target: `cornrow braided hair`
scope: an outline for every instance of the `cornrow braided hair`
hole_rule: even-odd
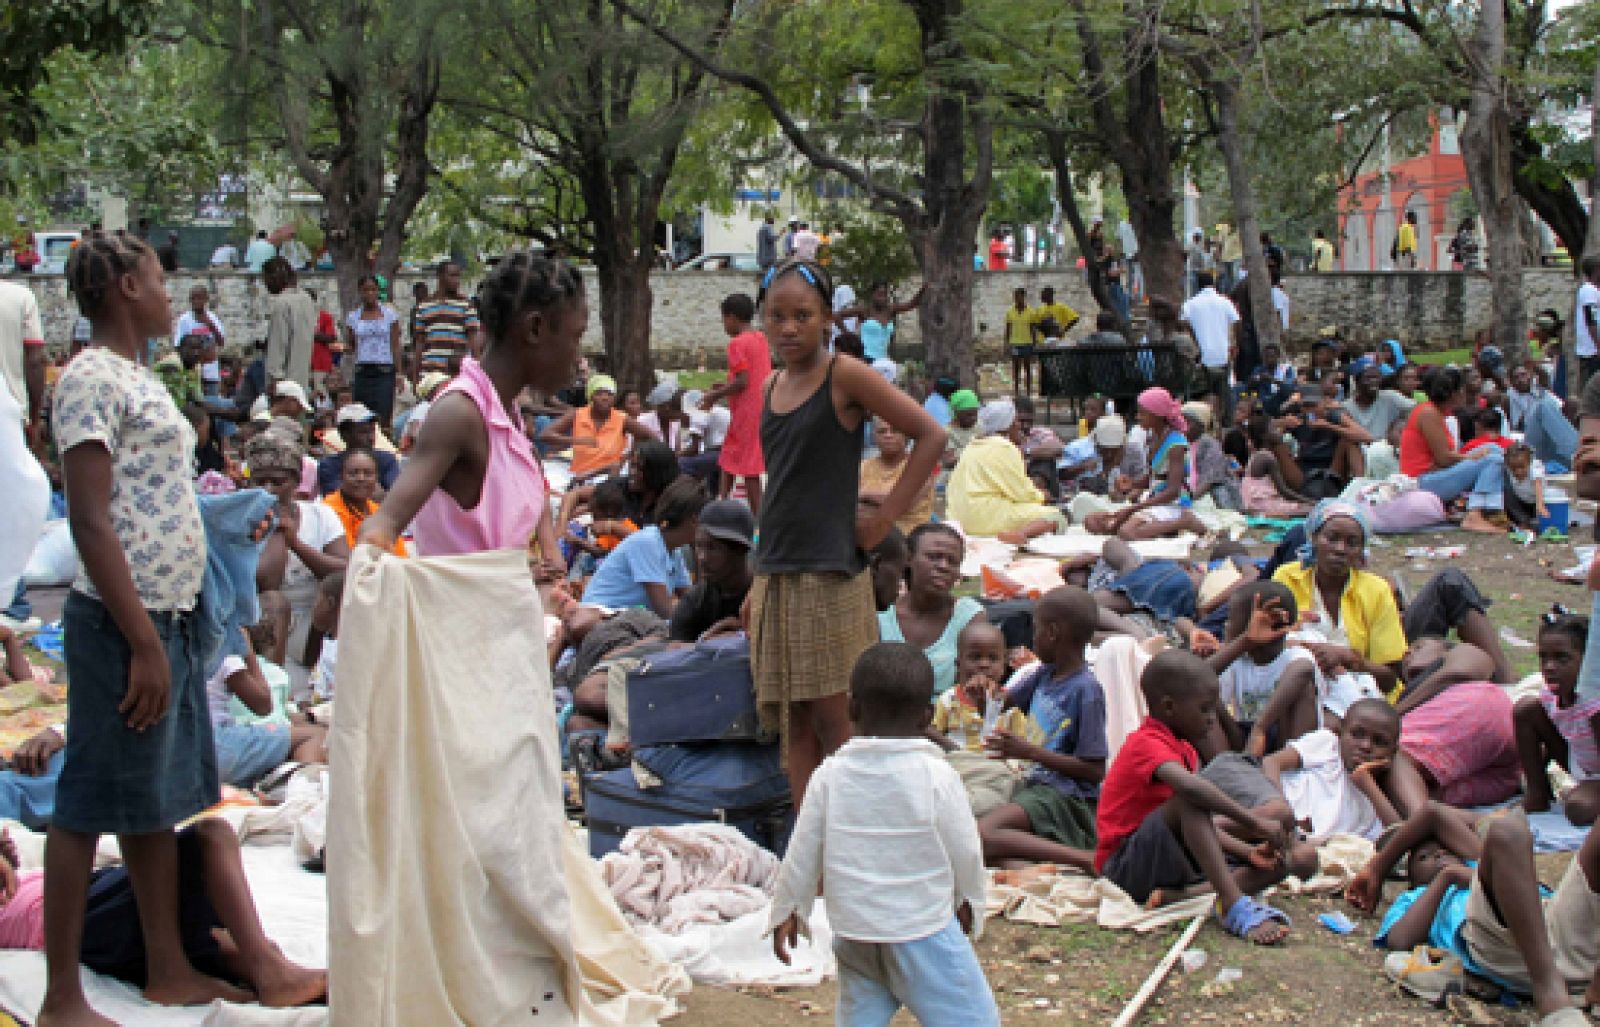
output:
[[[81,313],[92,321],[104,313],[108,301],[121,278],[136,272],[140,260],[145,254],[154,255],[154,251],[141,239],[131,236],[97,233],[81,241],[71,254],[66,267],[67,282]]]
[[[765,297],[775,283],[786,275],[797,274],[817,291],[821,297],[824,309],[832,314],[833,283],[829,272],[817,262],[798,258],[790,258],[769,269],[763,277],[757,301],[759,305],[764,306]]]
[[[580,298],[584,292],[582,277],[573,267],[564,261],[526,250],[509,253],[482,283],[477,294],[478,314],[491,343],[512,329],[519,317],[527,310],[545,311]]]

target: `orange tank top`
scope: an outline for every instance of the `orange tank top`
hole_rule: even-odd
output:
[[[619,410],[613,410],[603,426],[596,428],[591,407],[587,405],[576,410],[572,434],[575,439],[594,439],[596,445],[576,444],[572,447],[571,471],[572,475],[582,475],[618,462],[624,453],[627,438],[624,428],[625,414]]]
[[[1414,480],[1435,469],[1432,453],[1425,436],[1418,426],[1419,419],[1425,409],[1438,410],[1431,402],[1418,405],[1411,413],[1402,431],[1399,458],[1401,472]]]

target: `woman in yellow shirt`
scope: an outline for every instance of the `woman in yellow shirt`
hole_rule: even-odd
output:
[[[873,418],[872,437],[878,449],[878,455],[863,460],[860,467],[859,500],[863,505],[876,506],[882,502],[898,481],[906,466],[909,449],[907,437],[880,418]],[[906,512],[895,521],[896,527],[908,536],[914,529],[931,520],[933,512],[933,477],[922,485]]]
[[[1059,510],[1045,502],[1046,497],[1028,477],[1020,448],[1021,436],[1015,418],[1015,409],[1009,399],[987,403],[978,414],[976,439],[965,448],[946,487],[949,513],[969,535],[994,536],[1015,545],[1035,536],[1066,530],[1066,520]]]

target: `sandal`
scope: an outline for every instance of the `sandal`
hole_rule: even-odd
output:
[[[1539,539],[1546,542],[1561,543],[1569,541],[1568,534],[1552,526],[1546,529],[1539,535]]]
[[[1250,933],[1260,926],[1271,920],[1277,920],[1287,927],[1291,925],[1290,918],[1280,910],[1260,902],[1249,895],[1242,895],[1221,919],[1222,924],[1228,932],[1241,939],[1250,940]]]

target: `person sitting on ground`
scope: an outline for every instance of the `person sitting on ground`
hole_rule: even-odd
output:
[[[358,447],[350,447],[342,455],[340,488],[323,496],[321,502],[335,512],[344,528],[347,545],[353,548],[356,544],[360,526],[366,518],[377,512],[379,505],[375,498],[380,478],[378,458],[374,451]],[[397,539],[392,551],[397,556],[406,557],[408,553],[403,539]]]
[[[1186,503],[1188,482],[1188,423],[1180,403],[1163,388],[1153,387],[1141,393],[1137,400],[1139,422],[1158,443],[1150,462],[1151,473],[1149,490],[1145,497],[1120,510],[1106,514],[1098,523],[1087,525],[1092,532],[1114,534],[1126,541],[1146,540],[1176,535],[1186,531],[1204,532],[1204,527]]]
[[[1338,731],[1324,727],[1292,739],[1280,750],[1266,757],[1260,765],[1265,778],[1285,797],[1297,822],[1310,824],[1306,834],[1312,842],[1323,842],[1336,834],[1352,834],[1377,842],[1383,830],[1402,819],[1380,781],[1397,754],[1401,725],[1395,709],[1382,699],[1364,698],[1350,706]]]
[[[1104,491],[1104,477],[1108,466],[1102,461],[1097,440],[1099,427],[1105,415],[1105,400],[1097,396],[1085,399],[1083,403],[1082,425],[1083,433],[1062,447],[1056,461],[1056,478],[1060,485],[1088,491]],[[1122,442],[1118,441],[1116,446],[1119,458]],[[1019,405],[1019,419],[1022,409]]]
[[[1197,401],[1183,404],[1183,410],[1187,424],[1185,435],[1191,448],[1189,487],[1190,495],[1198,499],[1209,497],[1218,508],[1237,511],[1242,508],[1238,476],[1222,446],[1221,442],[1212,431],[1213,406],[1209,403]]]
[[[593,487],[588,500],[590,522],[585,524],[576,519],[569,522],[561,542],[561,552],[569,567],[569,579],[576,581],[585,580],[592,576],[602,561],[625,539],[639,530],[637,525],[625,516],[627,493],[623,481],[609,480]]]
[[[726,405],[714,404],[707,409],[701,408],[704,394],[699,390],[689,390],[683,394],[682,403],[688,414],[689,422],[681,452],[680,463],[682,473],[695,477],[706,485],[708,494],[720,494],[722,472],[719,466],[720,457],[731,423],[731,413]]]
[[[953,419],[947,430],[947,447],[942,461],[945,468],[954,468],[964,450],[978,435],[976,426],[981,403],[975,391],[968,389],[960,389],[951,396],[949,401]]]
[[[862,461],[860,471],[859,502],[875,508],[884,500],[897,483],[907,464],[910,448],[907,438],[898,432],[884,419],[874,417],[872,425],[872,438],[877,447],[877,454]],[[903,533],[911,533],[919,526],[929,522],[933,516],[933,495],[934,479],[930,478],[919,491],[906,513],[896,520],[896,525]]]
[[[694,642],[711,635],[741,630],[739,615],[753,581],[750,553],[754,545],[755,519],[746,504],[733,500],[711,501],[701,510],[693,543],[699,580],[675,605],[669,625],[669,638],[673,641]]]
[[[306,969],[288,960],[264,932],[246,879],[237,834],[223,819],[204,818],[176,833],[176,889],[183,914],[181,937],[184,956],[203,974],[248,985],[260,1006],[286,1008],[321,1003],[327,994],[327,971]],[[146,934],[127,867],[119,865],[94,870],[83,911],[83,940],[79,960],[91,970],[142,989],[146,984]],[[0,949],[42,950],[45,946],[44,917],[46,883],[44,871],[20,871],[14,842],[0,829]]]
[[[327,729],[308,723],[286,725],[266,720],[248,724],[236,722],[231,711],[231,699],[236,696],[255,715],[265,718],[273,712],[274,698],[247,634],[235,654],[225,655],[210,675],[206,685],[219,773],[223,783],[249,789],[281,764],[290,760],[302,763],[327,763]]]
[[[1240,751],[1256,760],[1289,741],[1323,726],[1315,659],[1308,649],[1288,642],[1288,635],[1300,618],[1291,590],[1277,581],[1257,581],[1237,590],[1229,600],[1226,639],[1206,661],[1218,673],[1221,701],[1218,730],[1209,741],[1197,746],[1203,759],[1209,761],[1222,751]]]
[[[10,769],[0,770],[0,820],[14,820],[33,831],[44,831],[53,815],[56,786],[64,759],[62,751],[65,747],[64,728],[46,728],[29,737],[14,750],[10,762]]]
[[[1510,372],[1510,387],[1505,394],[1505,410],[1510,431],[1522,433],[1524,442],[1533,449],[1535,456],[1546,464],[1558,467],[1563,471],[1570,467],[1578,441],[1578,432],[1562,411],[1561,400],[1540,385],[1531,369],[1520,365]]]
[[[1257,569],[1237,542],[1219,542],[1208,555],[1208,561],[1223,561],[1217,573],[1233,579],[1226,584],[1206,590],[1207,600],[1200,602],[1201,588],[1210,572],[1205,564],[1165,559],[1144,559],[1120,538],[1106,541],[1099,558],[1088,556],[1071,558],[1062,565],[1063,579],[1076,584],[1081,574],[1085,588],[1093,582],[1092,594],[1100,608],[1099,629],[1111,634],[1129,634],[1142,639],[1152,634],[1143,624],[1128,618],[1131,613],[1153,618],[1157,630],[1170,624],[1180,635],[1189,636],[1197,621],[1209,631],[1225,629],[1227,604],[1234,591],[1258,577]]]
[[[1496,407],[1486,407],[1476,412],[1473,419],[1476,430],[1473,438],[1462,446],[1462,452],[1467,453],[1484,446],[1497,446],[1503,451],[1509,449],[1516,441],[1500,432],[1504,422],[1502,412]]]
[[[666,488],[681,476],[679,459],[665,443],[655,439],[648,439],[638,445],[627,457],[627,472],[623,480],[626,491],[624,516],[636,524],[645,524],[653,521],[655,508]],[[563,496],[554,523],[568,524],[579,514],[588,508],[596,485],[574,485]]]
[[[1414,400],[1394,389],[1383,387],[1383,370],[1369,357],[1362,357],[1359,370],[1354,368],[1354,391],[1343,410],[1374,439],[1386,439],[1395,423],[1403,424],[1417,404]]]
[[[0,662],[0,687],[21,683],[33,683],[35,679],[33,665],[26,657],[21,637],[8,625],[0,623],[0,651],[4,658]]]
[[[1388,435],[1375,441],[1367,447],[1365,477],[1374,480],[1386,480],[1400,473],[1399,449],[1406,423],[1402,421],[1391,425]]]
[[[1262,414],[1251,416],[1244,433],[1250,450],[1240,488],[1245,513],[1275,518],[1300,518],[1310,512],[1316,501],[1295,491],[1290,485],[1276,454],[1276,446],[1281,444],[1281,434],[1275,438],[1269,418]]]
[[[586,386],[587,404],[568,411],[540,432],[539,441],[556,449],[571,448],[570,470],[575,481],[607,476],[617,473],[624,464],[627,445],[630,436],[639,443],[656,438],[652,432],[622,410],[616,408],[617,386],[611,375],[592,375]]]
[[[1600,813],[1600,695],[1579,696],[1578,679],[1590,626],[1588,618],[1553,611],[1543,617],[1538,637],[1538,653],[1543,686],[1536,697],[1526,697],[1516,702],[1513,713],[1519,754],[1526,783],[1523,808],[1530,813],[1549,810],[1553,797],[1547,771],[1550,762],[1557,762],[1577,783],[1563,799],[1565,813],[1574,826],[1589,827]]]
[[[1363,476],[1365,472],[1364,447],[1373,441],[1373,436],[1351,417],[1338,401],[1334,374],[1329,374],[1320,386],[1306,386],[1298,391],[1299,399],[1284,404],[1280,421],[1283,431],[1294,438],[1297,448],[1296,461],[1303,476],[1297,483],[1286,467],[1284,474],[1296,489],[1309,495],[1326,497],[1340,494],[1351,479]]]
[[[1035,608],[1033,649],[1041,661],[1039,667],[1004,691],[1004,708],[1026,712],[1026,728],[1021,735],[998,727],[984,742],[985,748],[996,757],[1031,762],[1024,786],[1009,803],[984,816],[979,825],[985,860],[993,866],[1006,861],[1052,862],[1094,873],[1095,809],[1108,758],[1105,724],[1106,710],[1104,692],[1084,658],[1097,616],[1092,597],[1081,588],[1067,586],[1045,593]]]
[[[990,728],[1001,723],[1000,712],[1003,699],[1007,657],[1004,633],[999,626],[982,619],[973,619],[960,633],[957,640],[956,686],[936,697],[930,736],[941,748],[977,753],[984,752],[984,739]],[[1022,729],[1020,721],[1013,730],[1019,734]]]
[[[313,668],[309,679],[312,694],[318,700],[324,701],[334,698],[336,687],[337,647],[338,629],[346,574],[341,571],[330,575],[322,580],[310,619],[310,626],[302,661]],[[305,713],[290,713],[289,720],[295,723],[299,717],[310,717]]]
[[[1461,372],[1453,368],[1432,368],[1426,381],[1427,401],[1412,412],[1402,435],[1400,459],[1402,473],[1417,480],[1418,486],[1436,495],[1446,504],[1466,495],[1468,512],[1461,526],[1467,530],[1489,534],[1500,534],[1509,526],[1502,511],[1504,504],[1503,452],[1498,446],[1484,447],[1467,452],[1459,452],[1445,419],[1457,411],[1466,398]]]
[[[1594,926],[1600,919],[1600,832],[1589,833],[1552,896],[1542,887],[1534,857],[1533,837],[1526,819],[1516,814],[1491,817],[1474,828],[1461,812],[1433,802],[1403,823],[1346,887],[1346,898],[1366,913],[1376,910],[1388,875],[1406,855],[1408,889],[1391,904],[1380,925],[1375,943],[1394,951],[1409,951],[1422,944],[1442,949],[1459,959],[1466,969],[1534,1000],[1540,1027],[1583,1027],[1588,1018],[1573,1006],[1572,995],[1582,994],[1585,1005],[1600,1002],[1600,979],[1597,974],[1600,940]]]
[[[949,400],[959,388],[959,381],[950,375],[941,375],[936,378],[933,386],[923,403],[924,408],[941,427],[948,427],[952,421],[953,413]]]
[[[1106,309],[1098,312],[1096,316],[1095,331],[1084,337],[1081,345],[1104,345],[1127,346],[1129,342],[1119,329],[1121,324],[1117,311]]]
[[[948,514],[970,535],[991,536],[1018,545],[1033,537],[1066,530],[1066,520],[1060,511],[1046,502],[1047,496],[1028,479],[1020,447],[1021,431],[1016,422],[1016,409],[1010,400],[998,400],[985,405],[977,420],[978,438],[967,446],[950,477],[946,490]]]
[[[1534,458],[1533,451],[1526,443],[1518,442],[1508,447],[1504,457],[1505,479],[1505,511],[1512,524],[1520,528],[1535,529],[1541,520],[1550,517],[1545,501],[1546,468],[1542,462]]]
[[[1058,434],[1051,428],[1037,424],[1036,405],[1031,397],[1024,395],[1013,399],[1021,441],[1019,446],[1023,453],[1026,472],[1031,480],[1043,483],[1042,488],[1052,502],[1059,499],[1060,488],[1057,465],[1065,450],[1065,445]]]
[[[285,650],[284,669],[289,672],[295,697],[303,693],[309,680],[310,667],[302,661],[311,610],[316,600],[319,580],[345,569],[350,553],[343,524],[333,510],[321,503],[296,500],[301,452],[297,443],[272,430],[253,437],[246,452],[253,482],[276,497],[277,530],[268,537],[257,565],[257,590],[263,594],[278,593],[289,606],[289,624],[283,635]]]
[[[1281,822],[1246,809],[1198,775],[1198,758],[1194,745],[1214,728],[1219,697],[1216,675],[1203,661],[1188,653],[1169,649],[1150,660],[1139,681],[1149,713],[1139,728],[1127,737],[1105,776],[1097,812],[1096,871],[1138,902],[1153,908],[1186,898],[1199,889],[1215,891],[1220,919],[1228,932],[1259,944],[1279,944],[1289,936],[1288,918],[1280,911],[1256,901],[1252,895],[1284,879],[1289,835]],[[1236,868],[1229,865],[1227,850],[1243,843],[1224,843],[1214,818],[1226,817],[1244,837],[1259,844],[1247,848],[1247,863]]]
[[[932,675],[926,660],[911,645],[879,642],[865,652],[851,673],[849,707],[854,736],[820,766],[810,779],[775,888],[770,917],[775,956],[785,965],[820,891],[826,904],[841,978],[836,1018],[838,1023],[886,1023],[903,1004],[920,1022],[999,1027],[999,1012],[972,947],[961,934],[982,926],[986,883],[979,837],[960,778],[924,736],[931,715]]]
[[[872,551],[869,560],[869,571],[872,576],[875,609],[880,615],[893,607],[904,586],[908,561],[907,540],[898,528],[892,528]]]
[[[960,581],[960,568],[965,549],[964,538],[947,523],[925,523],[911,532],[907,541],[908,559],[905,579],[906,587],[890,608],[879,614],[879,635],[882,640],[906,642],[922,650],[933,668],[936,694],[943,694],[955,685],[957,637],[972,619],[985,619],[982,605],[970,597],[954,597],[953,590]]]
[[[399,462],[394,454],[380,451],[377,447],[378,430],[377,415],[361,404],[351,403],[339,409],[336,418],[337,432],[340,442],[339,451],[322,458],[317,465],[317,484],[319,493],[325,496],[338,490],[341,486],[344,454],[353,448],[372,452],[378,468],[378,485],[384,494],[392,487],[399,474]]]
[[[656,508],[655,522],[623,540],[600,565],[584,592],[585,604],[613,608],[646,607],[662,618],[670,618],[677,600],[687,592],[691,583],[679,550],[695,541],[699,515],[708,500],[703,486],[693,478],[680,478],[667,488]]]

